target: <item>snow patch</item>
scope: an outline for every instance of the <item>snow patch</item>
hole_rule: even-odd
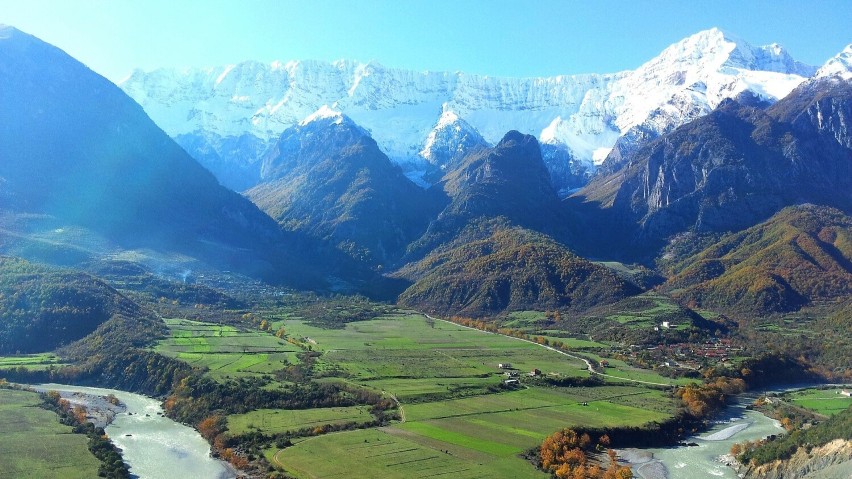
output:
[[[817,72],[816,77],[820,78],[825,77],[836,76],[846,80],[852,80],[852,44],[845,47],[840,53],[827,61]]]
[[[230,65],[226,66],[222,73],[218,76],[215,82],[216,86],[220,85],[229,73],[234,69],[235,65]]]
[[[604,148],[599,148],[594,150],[592,154],[592,158],[594,165],[598,166],[602,164],[612,150],[612,148],[602,147]]]
[[[312,122],[320,120],[333,120],[333,124],[341,124],[343,121],[343,116],[342,112],[333,109],[327,105],[323,105],[313,113],[302,120],[299,124],[299,126],[305,126]]]

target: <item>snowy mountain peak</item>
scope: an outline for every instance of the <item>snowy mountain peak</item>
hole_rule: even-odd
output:
[[[272,63],[246,62],[231,66],[183,71],[165,70],[135,73],[120,86],[164,129],[192,152],[205,149],[223,157],[231,155],[236,141],[271,146],[286,129],[310,120],[348,118],[368,131],[386,155],[410,171],[423,171],[452,162],[468,145],[495,144],[511,129],[540,137],[544,143],[565,147],[559,157],[585,163],[593,169],[621,137],[651,138],[710,112],[723,101],[749,91],[769,103],[781,99],[816,70],[794,60],[777,43],[757,48],[718,29],[709,29],[677,42],[635,70],[609,74],[564,75],[544,78],[506,78],[447,72],[428,72],[388,68],[374,61],[365,63],[343,60],[333,62],[297,61]]]
[[[812,75],[815,69],[811,66],[795,61],[783,47],[777,43],[756,47],[734,35],[716,28],[712,28],[693,35],[665,49],[652,63],[658,65],[664,64],[673,65],[689,65],[694,66],[705,65],[709,68],[718,69],[727,68],[742,69],[808,76]]]
[[[344,121],[344,116],[342,112],[333,109],[327,105],[323,105],[316,111],[308,116],[299,123],[299,126],[305,126],[312,122],[321,121],[332,124],[342,124]]]
[[[456,113],[451,110],[445,109],[442,113],[436,125],[436,129],[444,128],[459,122],[461,120]]]
[[[837,76],[845,80],[849,80],[852,79],[852,44],[848,44],[839,54],[828,60],[816,73],[816,77],[822,77]]]
[[[436,166],[444,170],[459,164],[466,155],[475,149],[487,147],[488,143],[476,129],[450,109],[444,104],[442,113],[433,129],[429,133],[422,149],[419,154],[428,164]]]

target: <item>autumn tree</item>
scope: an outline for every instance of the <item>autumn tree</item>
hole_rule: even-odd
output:
[[[219,415],[211,415],[204,419],[199,423],[197,428],[199,432],[207,441],[211,441],[225,429],[225,418]]]

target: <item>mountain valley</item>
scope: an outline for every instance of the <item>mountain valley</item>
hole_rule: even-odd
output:
[[[217,457],[251,478],[364,477],[549,477],[618,478],[637,473],[615,449],[678,445],[712,425],[728,402],[745,391],[807,383],[852,383],[852,45],[818,68],[797,62],[778,44],[756,47],[714,27],[676,43],[633,71],[538,78],[509,78],[386,68],[374,62],[248,62],[207,69],[137,71],[117,86],[59,49],[12,27],[0,28],[0,325],[0,406],[8,389],[49,382],[118,388],[163,398],[163,414],[196,428]],[[735,455],[757,479],[759,463],[807,456],[807,447],[827,444],[850,411],[832,418],[781,409],[791,439],[748,444]],[[78,409],[46,394],[43,399],[78,431],[106,440]],[[130,477],[133,467],[101,460],[104,477]]]

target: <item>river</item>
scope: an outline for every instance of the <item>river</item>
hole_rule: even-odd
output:
[[[133,477],[144,479],[167,479],[179,477],[213,479],[232,479],[236,476],[231,468],[225,463],[210,457],[210,446],[196,430],[165,417],[159,401],[140,395],[119,390],[54,384],[42,384],[37,389],[54,390],[62,392],[78,392],[101,396],[113,394],[126,406],[126,411],[118,413],[105,430],[114,444],[122,450],[122,455]]]
[[[644,479],[659,479],[664,478],[677,479],[713,478],[738,479],[736,472],[725,464],[731,459],[728,455],[732,445],[743,441],[761,439],[773,434],[784,433],[783,429],[778,422],[756,411],[746,409],[746,405],[755,398],[751,396],[744,396],[739,403],[728,406],[724,415],[718,418],[715,424],[707,431],[699,435],[688,438],[685,442],[699,444],[691,447],[681,446],[668,448],[630,449],[622,452],[624,458],[630,461],[635,474]]]

